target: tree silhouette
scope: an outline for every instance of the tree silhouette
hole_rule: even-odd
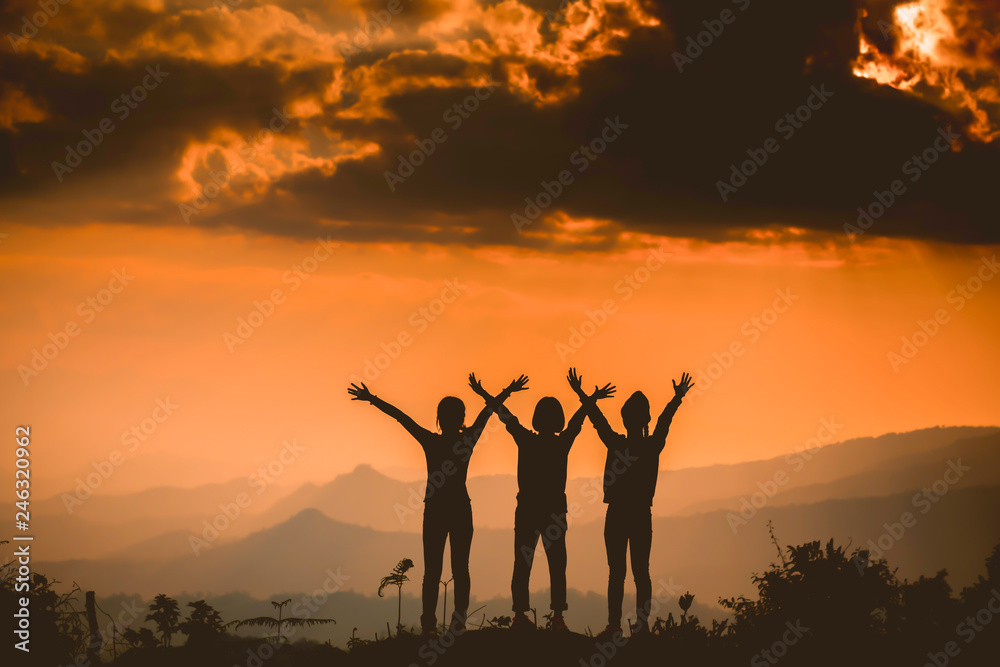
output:
[[[181,632],[188,636],[188,646],[203,646],[213,643],[219,639],[224,632],[224,625],[218,612],[203,600],[187,603],[192,609],[188,618],[180,624],[179,628]]]
[[[336,624],[335,619],[319,619],[290,617],[285,619],[282,614],[283,607],[293,600],[287,599],[279,603],[272,601],[272,605],[277,611],[278,617],[269,617],[263,616],[230,623],[237,629],[244,627],[263,627],[276,630],[277,635],[264,638],[279,643],[288,639],[282,635],[284,626],[299,627],[320,625],[330,623]]]
[[[146,621],[153,621],[161,635],[162,647],[169,647],[172,637],[179,629],[180,612],[177,601],[163,594],[156,596],[150,606],[151,613],[146,616]]]
[[[378,590],[379,597],[383,597],[383,591],[388,585],[397,585],[398,597],[397,634],[401,631],[402,627],[401,620],[401,589],[404,583],[410,579],[404,573],[415,566],[413,562],[410,558],[404,558],[398,562],[391,573],[380,580],[380,584]]]

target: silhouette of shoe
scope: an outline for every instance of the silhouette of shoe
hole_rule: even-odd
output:
[[[518,631],[532,630],[536,629],[535,624],[523,613],[517,613],[511,625],[511,629]]]
[[[597,638],[602,639],[609,639],[615,637],[616,635],[620,636],[622,633],[622,628],[619,626],[613,626],[609,625],[597,635]]]
[[[568,632],[568,628],[563,617],[557,616],[552,619],[551,624],[551,630],[559,632]]]

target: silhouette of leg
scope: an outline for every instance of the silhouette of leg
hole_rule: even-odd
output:
[[[455,608],[452,619],[452,627],[464,631],[468,609],[471,585],[471,579],[469,567],[470,552],[474,529],[471,503],[465,503],[454,509],[450,530],[451,568],[454,580]]]
[[[604,535],[609,569],[608,598],[608,626],[613,627],[621,627],[622,607],[624,593],[624,583],[626,572],[626,552],[628,541],[627,527],[623,525],[621,509],[609,504],[607,511]]]
[[[511,587],[513,604],[512,609],[516,612],[525,612],[530,609],[529,594],[529,580],[539,533],[534,508],[519,503],[515,512],[514,563]]]
[[[436,610],[443,563],[443,553],[448,531],[448,525],[445,507],[427,503],[424,510],[423,525],[423,545],[424,575],[422,585],[422,607],[421,624],[423,632],[430,632],[436,630]]]
[[[651,607],[652,590],[649,569],[652,533],[651,524],[651,508],[636,508],[631,518],[629,540],[631,560],[631,565],[636,587],[636,609],[637,627],[642,630],[648,629],[648,618]]]
[[[567,556],[565,531],[562,527],[567,525],[565,513],[551,513],[547,515],[549,520],[546,527],[554,525],[558,527],[558,534],[552,540],[546,539],[546,553],[549,569],[551,592],[550,608],[559,614],[567,608],[566,597],[566,578]]]

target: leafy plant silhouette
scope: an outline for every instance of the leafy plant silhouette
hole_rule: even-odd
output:
[[[209,645],[216,642],[224,633],[224,625],[218,612],[204,600],[200,600],[193,602],[189,602],[188,606],[192,608],[189,617],[179,625],[180,631],[188,636],[188,645],[193,647]]]
[[[177,601],[164,594],[156,595],[150,606],[150,613],[146,617],[146,621],[152,620],[156,625],[161,637],[161,645],[166,648],[170,645],[172,636],[180,629],[179,623],[180,615]]]
[[[361,647],[366,647],[374,643],[370,640],[366,640],[357,636],[358,627],[353,627],[351,638],[347,642],[347,646],[349,650],[352,650]]]
[[[232,622],[227,625],[234,625],[236,630],[245,627],[263,627],[275,630],[277,635],[271,636],[265,636],[264,639],[278,643],[289,640],[282,634],[285,626],[296,627],[307,627],[331,623],[337,624],[334,619],[320,619],[291,617],[285,618],[282,613],[284,606],[291,602],[291,598],[280,602],[271,601],[272,606],[277,610],[277,617],[264,616]]]
[[[487,621],[491,627],[507,628],[511,627],[512,619],[510,616],[501,616],[497,617],[493,617]]]
[[[150,628],[142,627],[138,631],[132,628],[127,629],[122,633],[123,640],[128,648],[150,650],[156,648],[159,643],[153,632]]]
[[[686,616],[688,611],[693,603],[694,595],[689,592],[687,592],[679,598],[679,605],[682,610],[682,621]]]
[[[401,617],[401,589],[404,583],[409,580],[405,573],[409,570],[414,567],[413,561],[407,557],[398,562],[391,573],[380,580],[380,584],[378,590],[379,597],[383,597],[383,592],[386,587],[393,585],[397,586],[398,597],[397,634],[402,630]]]
[[[80,654],[86,654],[90,639],[83,613],[74,606],[80,588],[75,585],[69,592],[62,594],[55,592],[54,585],[61,582],[50,580],[40,573],[32,573],[28,591],[18,590],[18,560],[13,558],[0,565],[0,609],[13,610],[20,606],[20,597],[30,597],[31,639],[31,656],[39,664],[69,664]],[[5,539],[0,545],[9,544]]]

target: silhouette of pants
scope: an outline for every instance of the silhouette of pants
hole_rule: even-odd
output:
[[[632,572],[636,588],[636,608],[637,624],[642,627],[647,625],[652,595],[649,561],[652,535],[651,510],[650,506],[633,506],[618,504],[608,504],[604,534],[609,568],[608,599],[609,626],[619,627],[621,623],[626,571],[626,548],[630,552]]]
[[[425,569],[422,587],[422,610],[421,623],[423,631],[433,631],[436,627],[436,610],[443,565],[443,556],[446,539],[450,539],[451,566],[454,590],[454,603],[453,622],[458,619],[463,625],[468,609],[471,583],[469,568],[469,558],[473,532],[472,508],[470,501],[454,501],[450,500],[425,503],[423,526],[423,550]]]
[[[566,507],[552,509],[519,502],[515,514],[515,549],[514,566],[511,587],[514,612],[524,612],[529,610],[529,579],[538,540],[542,538],[549,569],[551,593],[550,609],[560,612],[566,609],[566,577],[567,555],[565,538],[566,524]]]

